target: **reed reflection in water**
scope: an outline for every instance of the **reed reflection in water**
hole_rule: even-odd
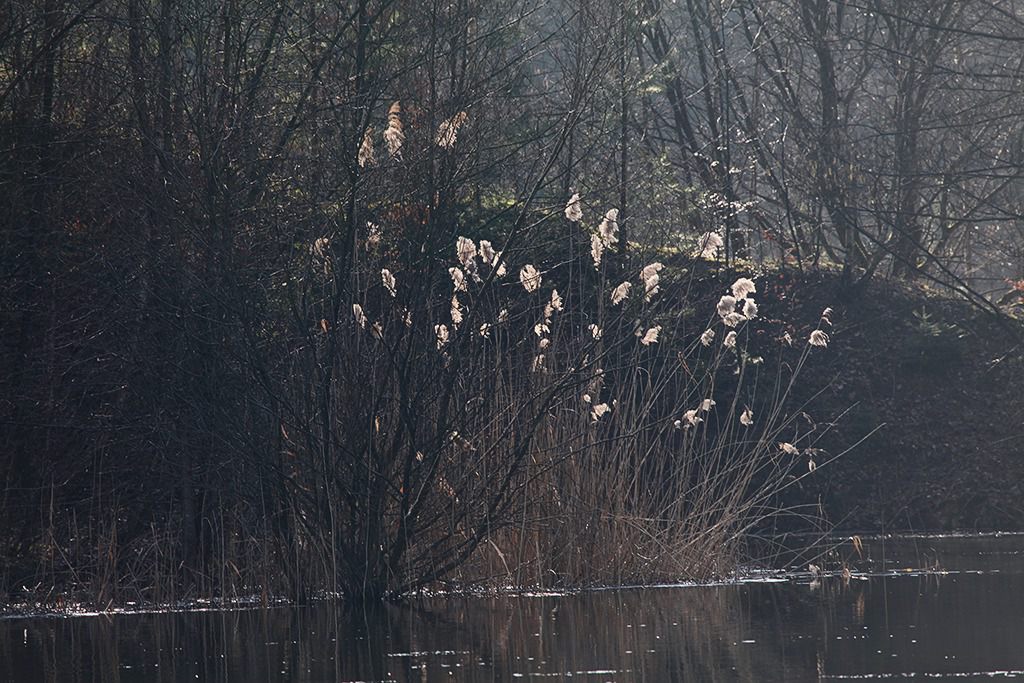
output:
[[[935,554],[949,573],[913,574],[901,570],[913,559],[894,545],[874,564],[875,576],[845,581],[839,577],[704,587],[639,589],[513,598],[439,598],[352,614],[335,605],[246,611],[0,620],[0,681],[19,682],[213,682],[489,681],[525,678],[642,681],[799,681],[919,677],[961,680],[1024,677],[1024,538],[940,542]]]

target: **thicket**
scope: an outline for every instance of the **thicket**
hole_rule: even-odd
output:
[[[720,574],[727,571],[745,529],[774,510],[775,495],[809,467],[810,429],[787,399],[808,352],[827,343],[828,319],[778,322],[757,311],[753,282],[722,280],[717,312],[690,299],[694,281],[752,252],[803,268],[831,258],[851,277],[868,277],[887,263],[895,273],[957,282],[957,272],[914,250],[931,232],[848,220],[847,152],[854,147],[833,126],[835,70],[821,69],[821,90],[793,91],[779,68],[768,81],[757,73],[782,58],[773,31],[795,11],[808,35],[786,35],[792,50],[830,59],[824,36],[843,32],[822,3],[779,3],[775,14],[726,13],[700,2],[669,12],[655,3],[411,2],[205,2],[201,0],[42,1],[14,4],[0,21],[0,306],[0,447],[0,581],[5,589],[76,590],[100,605],[131,597],[162,603],[195,596],[285,595],[297,599],[340,593],[352,600],[399,594],[445,581],[572,585]],[[794,165],[776,127],[747,107],[755,83],[767,102],[786,94],[776,112],[801,126]],[[956,242],[952,214],[983,180],[946,174],[943,248]],[[929,212],[919,185],[894,184],[887,192],[907,211]],[[738,45],[717,45],[727,23],[755,59],[748,75],[734,68]],[[770,368],[760,361],[760,346],[793,343]],[[923,165],[899,145],[908,178]],[[904,139],[924,122],[900,117]],[[971,145],[963,165],[988,153]]]

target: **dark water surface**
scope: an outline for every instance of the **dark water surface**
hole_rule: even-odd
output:
[[[939,538],[865,539],[862,557],[848,542],[821,565],[837,572],[817,579],[806,571],[781,580],[715,586],[632,589],[531,597],[434,599],[351,618],[333,605],[242,611],[0,620],[0,681],[26,683],[39,681],[100,682],[174,681],[265,682],[573,680],[594,681],[679,681],[986,680],[1024,677],[1024,535]],[[854,571],[847,580],[837,571],[845,559]]]

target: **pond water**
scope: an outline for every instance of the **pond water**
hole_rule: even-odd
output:
[[[0,682],[263,682],[584,680],[589,681],[821,681],[910,679],[966,681],[1024,677],[1024,535],[864,538],[860,552],[848,541],[824,559],[793,558],[801,571],[724,585],[607,590],[565,595],[489,598],[437,598],[350,616],[335,605],[257,610],[55,618],[10,618],[0,620]],[[820,577],[805,570],[809,561],[833,570]],[[843,577],[844,560],[853,572]]]

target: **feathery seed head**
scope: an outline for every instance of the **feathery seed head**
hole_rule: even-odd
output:
[[[742,413],[740,417],[740,422],[745,426],[752,426],[754,422],[753,412],[750,407],[746,407]]]
[[[720,299],[717,305],[717,312],[720,317],[724,319],[731,313],[735,311],[737,301],[735,297],[728,295],[723,295]]]
[[[552,309],[559,312],[563,311],[563,301],[561,297],[557,291],[558,290],[553,288],[551,298],[550,305]]]
[[[443,324],[438,324],[434,326],[436,339],[437,348],[440,350],[449,342],[449,332],[447,326]]]
[[[477,254],[477,250],[476,246],[472,240],[460,235],[457,239],[456,250],[457,258],[464,267],[470,268],[474,265],[473,260]]]
[[[657,343],[660,332],[662,328],[660,325],[648,329],[639,342],[644,345],[647,346],[653,343]]]
[[[365,329],[367,323],[367,319],[364,313],[363,309],[360,304],[356,303],[352,305],[353,314],[356,322],[360,327]]]
[[[574,193],[566,204],[564,212],[567,219],[571,222],[579,222],[582,217],[582,212],[580,204],[580,197],[578,193]]]
[[[724,246],[724,240],[718,232],[713,231],[704,234],[698,239],[699,257],[712,260],[717,258],[718,253],[718,249]]]
[[[732,328],[737,326],[741,323],[746,319],[742,314],[735,312],[731,312],[723,319],[723,323],[728,327]]]
[[[531,264],[527,264],[520,270],[520,280],[525,290],[531,293],[539,289],[542,279],[541,273]]]
[[[644,267],[641,271],[641,278],[645,287],[645,300],[649,301],[659,290],[659,284],[660,278],[659,273],[664,267],[662,263],[658,262],[654,262]]]
[[[617,286],[611,293],[611,301],[612,305],[617,305],[629,296],[629,292],[631,287],[631,283],[627,281]]]
[[[436,138],[436,144],[443,148],[449,149],[453,148],[456,142],[459,128],[464,124],[468,116],[465,111],[461,111],[449,119],[442,122],[438,127]]]
[[[697,409],[691,409],[684,412],[682,419],[682,423],[685,428],[695,427],[698,423],[703,422],[703,418],[699,416]]]
[[[453,294],[451,301],[451,317],[453,324],[453,329],[457,330],[463,319],[460,303],[458,300],[457,295]]]
[[[382,284],[392,297],[396,297],[397,293],[396,282],[395,276],[386,268],[381,270]]]
[[[455,291],[467,291],[464,272],[459,267],[449,267],[449,273],[452,280]]]
[[[731,287],[732,295],[737,299],[742,299],[746,298],[751,294],[756,293],[756,287],[754,282],[750,278],[741,277],[734,282]]]
[[[494,261],[496,254],[490,241],[486,240],[481,240],[479,244],[479,253],[482,260],[485,264],[490,264]]]
[[[751,320],[757,317],[758,308],[755,302],[751,299],[744,299],[743,315],[747,320]]]
[[[375,155],[373,141],[373,126],[368,126],[365,132],[358,152],[357,161],[360,168],[371,165],[375,162]]]
[[[383,134],[384,139],[391,157],[401,159],[401,148],[405,139],[401,117],[401,105],[399,101],[395,101],[390,107],[388,113],[388,125]]]
[[[604,245],[599,235],[594,234],[591,238],[591,254],[594,264],[595,269],[599,268],[602,258],[604,247]]]
[[[598,231],[602,244],[606,248],[618,243],[617,229],[618,231],[618,222],[617,222],[619,210],[616,208],[612,208],[607,211],[599,226]]]

